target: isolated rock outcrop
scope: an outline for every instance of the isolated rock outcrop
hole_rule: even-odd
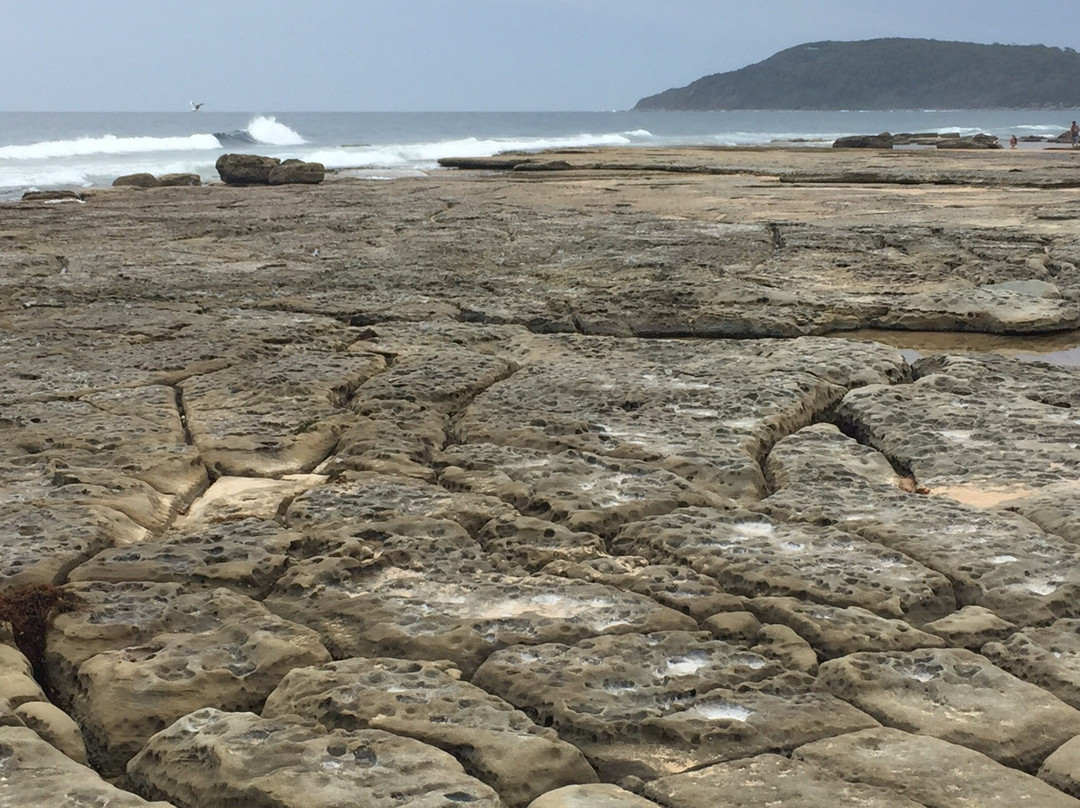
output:
[[[270,172],[281,163],[280,159],[256,155],[227,153],[220,156],[215,163],[216,170],[223,181],[228,184],[236,185],[269,184]]]

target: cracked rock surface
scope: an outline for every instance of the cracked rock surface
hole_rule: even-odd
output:
[[[1080,378],[1067,351],[1080,343],[1080,224],[1074,154],[615,149],[470,162],[480,168],[377,183],[336,176],[318,186],[192,187],[86,191],[84,205],[0,204],[0,806],[429,806],[712,808],[718,805],[1080,808],[1080,425]],[[1065,348],[1058,364],[1031,361],[1032,352]]]

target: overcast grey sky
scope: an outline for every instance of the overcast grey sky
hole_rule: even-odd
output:
[[[0,86],[0,110],[183,110],[193,98],[218,111],[605,110],[630,108],[642,96],[765,59],[777,51],[807,41],[864,39],[891,36],[1080,47],[1080,3],[1057,0],[766,0],[337,0],[1,0],[0,53],[6,66]]]

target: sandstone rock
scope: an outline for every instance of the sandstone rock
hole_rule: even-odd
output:
[[[1042,687],[1073,707],[1080,709],[1080,619],[1061,619],[1050,626],[1026,628],[1001,641],[988,643],[983,649],[984,655],[997,665],[1023,680]]]
[[[47,190],[45,191],[30,191],[24,192],[20,200],[24,201],[57,202],[64,201],[83,201],[84,195],[76,191],[70,190]]]
[[[522,514],[544,518],[564,525],[571,530],[606,536],[614,535],[620,525],[654,514],[665,513],[677,507],[708,506],[724,507],[725,499],[674,474],[645,464],[571,451],[554,454],[547,452],[482,444],[471,444],[448,448],[440,459],[450,465],[440,473],[440,482],[451,490],[489,494],[510,503]]]
[[[835,402],[844,389],[799,369],[761,374],[764,367],[777,368],[766,357],[729,354],[720,346],[659,341],[629,353],[616,344],[582,343],[582,350],[573,356],[530,366],[485,391],[462,413],[453,430],[460,443],[486,442],[555,452],[570,449],[614,458],[650,462],[722,495],[751,500],[759,497],[764,485],[756,458],[773,436],[809,422],[815,414]],[[756,390],[751,393],[746,385],[754,377]]]
[[[924,803],[916,802],[887,788],[859,783],[848,782],[842,777],[800,760],[791,760],[771,753],[752,758],[714,765],[698,770],[661,778],[646,785],[645,793],[669,808],[703,808],[722,804],[727,808],[753,808],[769,805],[797,808],[922,808]]]
[[[1058,789],[1074,797],[1080,797],[1080,736],[1065,743],[1046,759],[1038,772],[1038,777]]]
[[[84,808],[91,805],[107,805],[111,808],[174,808],[170,804],[163,802],[148,802],[133,794],[123,791],[107,782],[91,769],[79,764],[40,738],[32,729],[0,726],[0,770],[3,774],[3,787],[0,793],[0,804],[6,808],[20,808],[24,806],[49,806],[53,808]]]
[[[717,580],[726,592],[751,597],[765,595],[795,596],[840,606],[859,606],[891,619],[904,617],[918,623],[952,612],[952,593],[947,580],[909,557],[837,529],[771,521],[761,515],[738,509],[724,511],[690,508],[635,522],[623,529],[613,543],[615,552],[643,555],[659,562],[684,564]]]
[[[222,180],[227,184],[234,185],[268,184],[270,172],[282,162],[277,158],[243,154],[223,154],[217,160],[215,166]]]
[[[1001,504],[1001,508],[1018,513],[1039,526],[1045,531],[1061,537],[1075,544],[1080,544],[1080,482],[1075,480],[1045,486],[1034,490],[1020,491],[1017,498],[1005,501]]]
[[[535,517],[517,516],[509,513],[497,516],[486,523],[477,534],[477,539],[486,552],[503,557],[509,562],[536,573],[550,563],[561,562],[558,567],[548,573],[558,575],[575,566],[575,562],[593,560],[605,554],[605,545],[602,538],[594,534],[573,531],[566,527]],[[584,577],[576,574],[566,577]]]
[[[836,139],[833,143],[833,148],[859,148],[892,149],[894,144],[894,137],[888,132],[883,132],[877,135],[870,135],[848,136]]]
[[[46,697],[40,686],[30,674],[15,670],[0,672],[0,700],[7,704],[9,709],[16,710],[20,705],[32,702],[45,701]]]
[[[338,432],[352,420],[344,405],[355,388],[364,380],[383,369],[383,359],[375,355],[307,352],[282,355],[275,359],[227,369],[191,378],[181,383],[189,431],[206,464],[222,475],[245,476],[276,476],[309,472],[322,462],[336,444]]]
[[[360,472],[339,477],[335,483],[314,488],[298,496],[290,503],[284,519],[290,528],[304,532],[309,538],[324,542],[328,550],[336,542],[345,541],[366,527],[426,520],[457,522],[469,535],[477,533],[483,525],[496,517],[515,513],[512,507],[491,496],[450,493],[447,489],[411,478]]]
[[[466,774],[450,755],[423,743],[376,730],[332,731],[284,720],[268,720],[249,713],[229,713],[207,708],[191,714],[154,736],[128,766],[128,777],[141,792],[168,796],[182,807],[225,808],[241,804],[255,808],[334,808],[344,799],[373,808],[390,808],[404,804],[425,808],[465,802],[478,808],[501,808],[503,804],[492,790]]]
[[[508,806],[524,806],[540,794],[563,785],[595,782],[596,775],[577,749],[559,740],[554,731],[537,727],[529,718],[498,698],[456,678],[438,665],[390,659],[352,659],[313,668],[292,670],[269,697],[262,713],[264,719],[294,715],[318,722],[328,729],[377,729],[423,741],[453,754],[468,772],[496,790]]]
[[[286,160],[271,168],[267,176],[267,180],[270,185],[295,184],[317,184],[323,181],[325,174],[325,167],[322,163],[294,160]]]
[[[547,793],[530,803],[528,808],[658,808],[657,804],[611,784],[592,784],[588,785],[565,786]]]
[[[988,610],[977,606],[968,606],[951,615],[925,625],[924,629],[944,639],[947,645],[977,651],[990,641],[1004,639],[1012,635],[1017,629],[1016,625],[1004,620]]]
[[[77,665],[77,679],[57,683],[71,700],[74,713],[81,719],[91,758],[102,771],[117,773],[148,738],[184,714],[208,705],[224,709],[248,709],[259,706],[291,668],[328,661],[329,656],[313,632],[268,613],[260,604],[220,588],[205,594],[181,596],[166,604],[155,604],[157,614],[147,620],[141,644],[115,643],[112,650],[99,651]],[[77,661],[77,655],[69,651],[69,665]]]
[[[348,558],[318,558],[297,564],[282,579],[264,603],[276,613],[317,630],[335,658],[358,656],[388,656],[416,660],[451,660],[468,676],[495,649],[511,644],[577,640],[608,632],[646,632],[697,627],[693,619],[644,597],[597,584],[571,582],[547,576],[520,577],[489,573],[441,574],[383,567]]]
[[[1076,611],[1078,578],[1072,563],[1073,544],[1042,532],[1029,522],[1011,514],[960,504],[949,498],[909,494],[886,480],[884,470],[888,463],[882,455],[826,425],[817,425],[779,441],[766,462],[767,473],[782,487],[755,508],[781,519],[841,525],[844,529],[891,548],[950,576],[958,605],[980,605],[1019,625],[1039,623]],[[890,426],[885,453],[899,452],[898,465],[913,462],[920,483],[924,463],[941,462],[911,451],[903,441],[922,445],[931,433],[924,417],[916,420],[908,410],[910,392],[918,383],[886,392],[882,387],[867,396],[865,388],[853,391],[841,406],[842,413],[880,397],[880,403],[870,405],[875,420],[883,424],[886,410],[912,429],[903,440]],[[926,446],[928,452],[961,454],[968,450],[953,440],[956,449]],[[944,489],[952,495],[967,489]],[[941,424],[941,434],[948,434],[947,424]],[[953,610],[935,614],[938,619]]]
[[[1080,312],[1072,302],[1046,294],[1044,290],[998,284],[981,286],[973,289],[958,289],[910,295],[897,307],[875,321],[876,327],[916,330],[957,330],[996,333],[1036,333],[1074,328],[1080,321]]]
[[[1080,803],[1036,778],[1001,764],[976,751],[925,735],[910,734],[896,729],[881,728],[862,731],[814,742],[796,749],[792,756],[794,760],[808,763],[848,781],[887,788],[930,808],[1010,808],[1027,803],[1045,808],[1079,808]]]
[[[962,649],[931,649],[911,652],[861,653],[823,663],[819,672],[819,686],[859,707],[889,726],[933,736],[977,750],[1006,765],[1034,772],[1047,755],[1067,740],[1080,733],[1080,712],[1039,688],[1018,679],[991,664],[986,658]]]
[[[716,580],[684,566],[651,564],[644,558],[631,556],[597,558],[575,563],[563,562],[551,562],[541,571],[545,574],[604,584],[646,596],[666,606],[682,612],[699,621],[718,612],[742,608],[742,599],[725,592]]]
[[[763,620],[788,626],[809,643],[822,658],[830,659],[862,651],[904,651],[928,647],[940,647],[946,643],[940,637],[914,628],[901,620],[884,618],[859,607],[842,607],[806,602],[793,598],[779,598],[761,597],[746,600],[746,608]]]
[[[71,717],[49,702],[26,702],[19,706],[14,711],[27,727],[33,730],[44,740],[78,763],[87,765],[87,753],[80,728]]]
[[[141,188],[147,188],[156,187],[159,183],[158,179],[152,174],[148,173],[135,173],[118,177],[112,182],[112,186],[116,187],[125,186]]]
[[[298,495],[309,489],[326,482],[326,476],[315,474],[285,475],[278,479],[235,477],[219,477],[210,486],[186,511],[175,520],[172,527],[177,530],[192,532],[205,525],[207,530],[219,530],[222,524],[246,519],[270,520],[277,516],[282,507]]]
[[[502,697],[582,750],[596,767],[602,779],[611,781],[632,777],[651,779],[660,775],[766,751],[793,748],[806,740],[875,725],[867,715],[833,698],[809,691],[810,678],[788,673],[780,662],[750,651],[746,647],[713,640],[703,633],[666,632],[601,637],[569,646],[556,644],[511,648],[494,653],[476,672],[474,683]]]
[[[162,175],[157,178],[157,184],[162,187],[183,186],[198,186],[202,185],[201,178],[198,174],[190,173],[171,173]]]

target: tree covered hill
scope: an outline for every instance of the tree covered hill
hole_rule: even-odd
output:
[[[804,44],[784,50],[761,62],[734,71],[706,76],[682,88],[670,89],[639,101],[634,109],[700,110],[733,109],[942,109],[1011,108],[1080,109],[1080,54],[1073,50],[1042,46],[983,44],[917,39],[890,38],[849,42],[826,41]]]

